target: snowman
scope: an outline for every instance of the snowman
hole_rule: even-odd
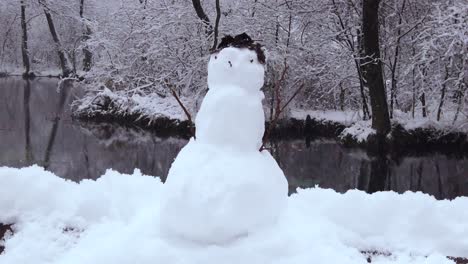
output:
[[[260,90],[264,82],[264,70],[265,57],[260,45],[254,42],[244,33],[235,37],[227,36],[223,38],[217,50],[211,54],[208,66],[208,91],[201,105],[195,121],[196,135],[180,152],[170,168],[165,184],[160,223],[162,232],[172,237],[198,243],[215,244],[229,243],[275,224],[285,205],[288,191],[288,184],[283,172],[267,150],[259,151],[262,141],[265,119],[262,104],[264,93]]]

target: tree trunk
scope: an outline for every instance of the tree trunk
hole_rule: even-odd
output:
[[[84,16],[83,18],[84,6],[84,0],[80,0],[80,17],[84,23],[85,29],[82,39],[83,39],[83,43],[90,39],[90,36],[92,32],[90,27],[89,26],[85,21]],[[83,62],[83,71],[88,71],[91,69],[92,59],[92,54],[90,50],[88,48],[86,44],[82,50],[84,55]]]
[[[69,59],[61,43],[54,24],[53,19],[46,4],[42,1],[44,0],[39,0],[39,3],[44,6],[43,7],[44,13],[46,17],[49,29],[52,36],[54,42],[56,46],[59,58],[63,76],[66,77],[72,74],[72,67]]]
[[[364,70],[363,75],[365,83],[369,90],[372,112],[372,128],[374,128],[379,136],[384,136],[390,132],[390,122],[382,72],[382,64],[380,59],[379,38],[379,22],[378,13],[380,0],[363,0],[363,26],[364,61]]]
[[[24,0],[20,0],[21,8],[21,18],[22,38],[22,55],[23,65],[25,70],[23,76],[27,77],[30,73],[30,63],[28,45],[27,25],[26,22],[26,8]]]
[[[366,119],[371,118],[371,114],[369,112],[364,86],[364,79],[362,73],[363,69],[361,60],[364,55],[362,37],[361,33],[359,29],[357,29],[357,33],[358,49],[359,58],[356,57],[356,55],[353,55],[356,69],[358,74],[360,89],[361,98],[362,102],[363,116],[363,120],[368,120]]]
[[[465,92],[468,87],[465,82],[462,82],[459,84],[459,88],[456,94],[457,103],[457,107],[456,112],[454,116],[454,118],[452,122],[452,126],[457,121],[459,114],[464,106],[465,94]]]
[[[440,121],[441,114],[445,96],[446,87],[445,87],[446,85],[444,84],[441,91],[441,96],[439,105],[437,115],[437,121]]]
[[[416,100],[417,96],[416,81],[416,65],[413,65],[412,68],[412,117],[414,120],[415,116]],[[416,49],[414,45],[412,45],[412,51],[411,58],[414,58],[416,53]],[[414,43],[414,36],[411,36],[411,43]]]
[[[402,37],[401,34],[401,30],[402,20],[403,14],[402,14],[405,8],[406,0],[403,0],[403,1],[399,14],[399,19],[397,27],[398,27],[397,32],[397,36],[396,44],[393,61],[391,71],[391,82],[392,80],[391,89],[390,118],[393,118],[394,104],[396,100],[397,80],[396,75],[399,56],[400,42]]]
[[[357,64],[356,66],[358,73],[360,85],[360,92],[362,103],[363,116],[363,120],[367,120],[371,117],[371,113],[370,115],[368,105],[367,103],[365,91],[364,86],[364,81],[363,79],[361,70],[359,69],[362,67]],[[355,61],[356,63],[356,60]]]
[[[205,24],[206,28],[206,32],[205,30],[207,36],[211,35],[213,31],[210,21],[208,17],[204,11],[202,6],[200,0],[192,0],[192,3],[197,15],[201,20],[203,24]]]
[[[444,102],[446,91],[447,79],[448,81],[449,73],[448,67],[449,66],[445,65],[445,76],[444,80],[442,84],[440,102],[438,107],[437,116],[437,121],[440,121],[440,119]]]
[[[467,56],[465,56],[463,61],[462,62],[463,67],[462,69],[463,75],[459,75],[459,79],[461,76],[461,78],[458,84],[458,89],[455,94],[455,99],[457,99],[457,107],[452,123],[453,126],[457,120],[460,113],[465,106],[465,95],[468,88],[468,70],[466,67],[468,64],[468,60]]]
[[[216,0],[216,18],[214,32],[214,41],[213,45],[212,50],[215,50],[217,45],[218,39],[219,22],[220,22],[221,13],[219,0]]]
[[[343,111],[344,111],[345,97],[345,89],[344,91],[343,86],[341,82],[339,83],[340,91],[340,97],[339,95],[340,101],[340,110]]]
[[[426,105],[426,101],[425,92],[423,92],[420,98],[420,99],[422,106],[422,115],[424,118],[427,117]]]
[[[414,74],[415,70],[414,67],[412,71],[413,73],[412,90],[412,117],[414,120],[415,116],[416,99],[416,86],[414,78],[415,78]]]
[[[345,42],[348,46],[352,52],[359,80],[360,90],[362,102],[363,120],[367,120],[370,115],[367,103],[364,87],[362,72],[361,66],[362,48],[362,40],[361,33],[358,28],[356,32],[357,40],[357,55],[356,52],[355,42],[353,41],[354,37],[349,34],[345,34],[346,37]],[[337,3],[333,0],[332,1],[334,9],[334,12],[338,18],[339,24],[341,28],[344,32],[347,32],[347,27],[346,27],[339,10]]]

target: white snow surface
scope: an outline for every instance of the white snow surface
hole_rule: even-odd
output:
[[[454,263],[443,256],[468,257],[468,197],[439,201],[426,194],[408,192],[401,194],[390,192],[381,192],[370,195],[360,191],[349,191],[342,195],[332,190],[319,188],[301,189],[287,199],[286,207],[276,224],[264,228],[258,232],[223,244],[195,243],[166,239],[159,230],[160,202],[166,187],[159,178],[144,176],[137,169],[131,176],[110,170],[97,180],[84,180],[78,183],[65,180],[37,166],[19,169],[0,167],[0,223],[14,223],[14,234],[6,237],[4,253],[0,257],[1,264],[44,263],[111,263],[115,264],[146,263],[201,263],[205,264],[236,263],[256,264],[295,263],[367,263],[365,256],[361,254],[360,250],[375,250],[392,253],[390,256],[380,256],[373,258],[373,263]],[[194,221],[187,217],[186,222]]]
[[[73,113],[80,115],[86,115],[101,111],[95,103],[103,97],[111,99],[115,107],[111,110],[113,115],[122,115],[122,116],[135,114],[143,118],[149,118],[151,122],[159,118],[165,118],[182,121],[188,119],[176,100],[173,96],[163,97],[155,93],[151,94],[142,95],[135,93],[131,95],[125,91],[112,91],[106,88],[105,89],[92,96],[86,96],[78,100],[74,104],[77,106]],[[180,98],[189,109],[193,107],[186,98]]]
[[[345,128],[340,135],[341,138],[346,138],[344,137],[350,136],[356,140],[358,142],[363,142],[367,140],[369,136],[376,133],[376,132],[371,126],[371,120],[366,120],[362,121],[358,121],[349,127]]]
[[[264,78],[264,68],[257,60],[256,53],[250,50],[228,47],[211,56],[208,66],[208,80],[209,90],[202,103],[196,118],[196,139],[192,139],[177,156],[168,174],[161,214],[161,229],[168,237],[205,243],[223,244],[252,234],[275,223],[284,209],[288,193],[288,184],[284,174],[276,162],[267,151],[259,152],[264,132],[264,114],[262,106],[263,92],[260,91]]]
[[[436,111],[429,113],[427,117],[422,117],[420,111],[418,111],[413,119],[411,112],[405,112],[395,109],[394,112],[392,122],[400,124],[407,130],[413,130],[419,128],[425,129],[430,128],[437,130],[442,134],[449,132],[457,132],[468,133],[468,117],[462,112],[460,113],[456,122],[453,122],[455,111],[448,110],[444,111],[440,121],[436,121]],[[362,111],[344,110],[346,111],[329,110],[309,110],[294,108],[290,110],[289,116],[292,118],[303,120],[309,115],[314,119],[333,122],[340,123],[346,126],[351,127],[363,120],[362,119]],[[349,133],[355,135],[360,134],[358,130],[364,126],[362,125],[370,125],[370,123],[362,122],[353,129],[355,133]]]
[[[315,110],[307,110],[294,108],[290,110],[290,117],[301,120],[305,120],[308,114],[313,118],[318,120],[329,121],[340,123],[348,126],[360,120],[362,120],[362,116],[360,112],[356,111],[350,111],[352,110],[347,111],[325,110],[321,111]]]

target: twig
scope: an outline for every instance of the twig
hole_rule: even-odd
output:
[[[281,84],[284,80],[287,69],[287,64],[285,59],[284,64],[284,68],[281,74],[281,76],[275,84],[273,88],[273,101],[271,105],[271,119],[273,120],[278,118],[278,113],[280,113],[280,105],[281,101],[280,96],[280,88]],[[262,141],[262,145],[260,149],[261,152],[264,148],[264,143],[266,138],[268,138],[270,127],[270,125],[266,130]],[[276,106],[274,105],[274,101],[276,101]],[[274,110],[274,116],[273,113],[273,108]]]
[[[172,94],[175,98],[180,106],[183,110],[190,124],[191,128],[190,128],[192,136],[196,139],[194,123],[193,122],[190,114],[187,109],[184,105],[175,91],[175,90],[170,87],[168,88],[170,89]]]
[[[264,150],[265,148],[266,141],[267,141],[271,133],[271,130],[275,127],[280,115],[283,111],[289,104],[297,95],[303,88],[305,85],[303,82],[288,100],[285,105],[283,105],[280,109],[278,106],[279,110],[280,111],[275,111],[275,115],[273,120],[270,123],[268,127],[265,132],[265,134],[262,141],[263,141],[261,146],[259,150],[260,152]]]
[[[283,83],[288,66],[285,59],[284,64],[284,68],[281,75],[280,79],[278,81],[275,85],[275,90],[274,88],[276,103],[275,114],[279,112],[280,112],[280,103],[281,105],[280,91],[281,83]]]
[[[302,89],[304,86],[304,82],[293,94],[288,100],[284,106],[280,109],[280,114],[289,104],[297,95]]]

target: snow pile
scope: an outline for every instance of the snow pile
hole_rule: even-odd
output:
[[[256,53],[252,49],[227,47],[212,55],[208,67],[208,80],[209,90],[202,103],[196,119],[196,139],[192,139],[177,156],[168,174],[161,216],[161,228],[168,236],[206,243],[225,243],[254,233],[276,222],[285,205],[288,192],[288,184],[282,171],[268,151],[259,151],[262,141],[265,120],[262,105],[263,94],[260,90],[263,84],[264,74],[263,65],[258,62]]]
[[[407,130],[414,130],[419,128],[426,129],[433,129],[438,131],[442,134],[449,132],[457,132],[468,133],[468,117],[463,113],[459,113],[457,121],[453,122],[454,117],[456,113],[455,111],[444,111],[440,121],[437,120],[434,113],[425,118],[418,115],[414,118],[412,118],[411,113],[406,113],[395,109],[394,114],[394,122],[400,124]]]
[[[88,95],[74,102],[75,107],[74,111],[74,115],[79,117],[106,116],[116,117],[135,116],[139,118],[144,118],[149,119],[149,123],[160,118],[164,118],[181,121],[186,120],[186,116],[174,97],[163,97],[155,93],[142,95],[137,93],[134,93],[130,95],[124,91],[120,92],[116,91],[115,92],[106,88],[94,95]]]
[[[290,113],[290,117],[301,120],[305,120],[308,114],[313,119],[324,121],[330,121],[342,124],[347,126],[351,125],[357,121],[362,120],[362,114],[357,111],[343,111],[329,110],[319,111],[299,109],[291,109]]]
[[[50,263],[110,263],[119,264],[140,263],[201,263],[206,264],[233,263],[298,263],[367,263],[366,256],[359,251],[382,251],[390,254],[372,258],[372,263],[454,263],[445,258],[446,255],[468,257],[468,198],[460,198],[450,201],[439,201],[425,194],[408,192],[402,195],[391,192],[384,192],[371,195],[358,191],[350,191],[342,195],[332,190],[316,188],[301,190],[287,199],[286,209],[276,224],[253,234],[225,244],[201,244],[168,239],[162,236],[159,228],[160,202],[165,187],[158,178],[143,176],[137,170],[132,176],[109,171],[96,181],[84,180],[79,184],[61,179],[37,166],[19,169],[0,168],[0,223],[14,223],[14,234],[6,239],[4,252],[0,257],[0,263]],[[194,219],[182,219],[190,223]]]
[[[355,123],[349,127],[344,129],[340,135],[340,138],[343,139],[350,137],[360,143],[366,141],[370,135],[375,134],[375,130],[371,127],[371,123],[370,119],[365,121],[359,121]]]
[[[430,112],[427,117],[422,117],[418,111],[413,119],[411,112],[405,112],[395,109],[393,114],[392,125],[400,124],[405,130],[409,132],[419,129],[432,131],[434,137],[445,135],[449,133],[468,133],[468,116],[462,112],[460,112],[455,122],[453,121],[456,114],[456,112],[447,110],[446,109],[438,122],[436,118],[436,111]],[[316,111],[300,109],[292,109],[290,112],[290,117],[301,120],[305,120],[308,114],[313,119],[325,122],[332,122],[342,124],[348,127],[342,134],[341,138],[345,137],[348,135],[358,140],[359,142],[367,140],[367,136],[374,132],[371,128],[371,122],[365,121],[362,120],[362,112],[349,110],[345,111],[326,110],[322,111]]]

